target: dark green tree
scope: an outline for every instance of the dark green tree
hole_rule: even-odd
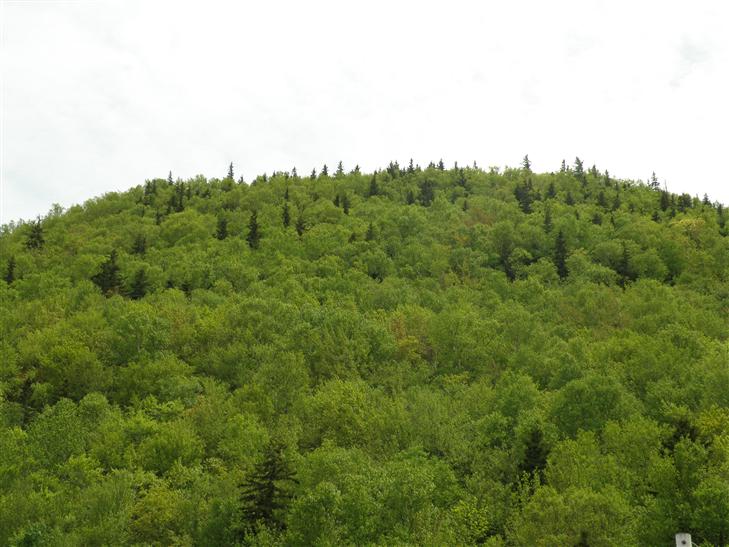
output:
[[[215,237],[220,240],[226,239],[228,235],[228,222],[226,218],[221,216],[217,220],[217,224]]]
[[[432,181],[426,179],[420,183],[420,201],[421,205],[427,207],[431,205],[435,195],[434,185]]]
[[[300,214],[297,219],[295,227],[298,235],[301,236],[304,232],[306,228],[305,221],[304,223],[303,215]]]
[[[142,255],[146,252],[146,238],[144,234],[138,233],[135,237],[132,248],[132,253]]]
[[[662,190],[660,194],[660,207],[662,211],[666,211],[669,208],[670,204],[670,198],[669,194],[666,190]]]
[[[545,444],[542,430],[538,427],[534,427],[531,431],[529,437],[527,438],[524,456],[522,460],[519,464],[519,471],[523,473],[527,473],[533,476],[541,474],[546,466],[549,451]]]
[[[533,200],[533,194],[529,184],[526,182],[522,183],[518,183],[515,188],[514,194],[518,202],[521,209],[524,213],[531,213],[532,209],[531,205]]]
[[[336,171],[336,175],[337,177],[341,177],[344,175],[344,171],[342,161],[339,161],[337,167]]]
[[[257,211],[253,211],[250,218],[249,223],[249,231],[246,239],[251,249],[258,249],[261,236],[259,226],[257,219]]]
[[[101,264],[99,272],[92,277],[92,281],[99,287],[104,295],[108,297],[119,292],[121,287],[121,282],[120,269],[117,263],[117,250],[112,250],[107,260]]]
[[[413,191],[409,189],[406,196],[406,204],[411,205],[415,203],[415,197]]]
[[[565,279],[569,273],[566,263],[567,255],[567,249],[566,242],[563,231],[560,229],[557,235],[555,243],[555,264],[558,274],[561,279]]]
[[[441,171],[444,171],[445,169],[444,163],[441,157],[437,165],[437,169]]]
[[[36,221],[30,223],[30,229],[26,240],[25,245],[28,249],[39,249],[44,246],[45,241],[43,232],[43,228],[39,217]]]
[[[531,163],[529,159],[528,155],[529,154],[525,155],[522,161],[522,166],[523,170],[527,172],[531,172]]]
[[[579,157],[575,157],[575,163],[574,174],[576,179],[583,185],[583,187],[587,184],[587,180],[585,174],[583,164]]]
[[[12,284],[15,279],[15,270],[16,264],[14,256],[11,256],[7,263],[6,272],[4,276],[4,280],[8,285]]]
[[[368,193],[368,197],[370,197],[378,195],[379,191],[376,178],[376,175],[373,175],[372,180],[371,178]]]
[[[291,218],[290,217],[290,213],[289,206],[288,202],[285,202],[283,207],[282,216],[283,226],[285,227],[289,227]]]
[[[255,530],[263,525],[271,529],[284,529],[284,516],[282,512],[287,506],[292,497],[291,486],[298,482],[292,469],[284,454],[283,445],[273,442],[267,448],[263,459],[244,480],[241,486],[240,502],[243,532]]]
[[[342,199],[342,206],[344,214],[348,216],[350,208],[350,203],[349,198],[347,194],[345,194]]]
[[[553,227],[552,220],[551,207],[547,206],[545,209],[543,226],[546,233],[550,233]]]
[[[146,272],[144,268],[140,268],[135,274],[130,287],[129,294],[129,298],[136,300],[140,299],[144,297],[147,291],[148,287],[148,281],[146,276]]]
[[[374,228],[373,223],[370,222],[366,233],[365,235],[365,239],[366,241],[370,241],[374,240],[375,236]]]
[[[551,199],[556,197],[556,189],[554,183],[555,182],[550,182],[546,194],[546,198]]]
[[[231,162],[229,166],[227,177],[230,181],[233,181],[234,179],[234,172],[233,163]]]
[[[632,280],[632,274],[630,266],[630,262],[631,258],[627,246],[623,243],[621,257],[619,260],[616,270],[619,276],[620,276],[619,283],[621,287],[625,286],[627,282]]]
[[[326,164],[324,164],[324,165],[321,172],[321,176],[328,176],[328,168]]]

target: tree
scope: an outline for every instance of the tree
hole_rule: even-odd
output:
[[[365,235],[365,239],[366,241],[370,241],[374,240],[375,236],[374,227],[372,222],[370,222],[366,233]]]
[[[630,266],[630,254],[626,245],[623,242],[622,248],[622,252],[621,257],[618,263],[616,270],[620,277],[619,284],[620,282],[621,287],[624,287],[626,283],[632,279],[631,271]]]
[[[441,171],[444,171],[445,169],[444,163],[441,157],[437,165],[437,169]]]
[[[108,297],[119,292],[121,285],[120,267],[117,264],[117,250],[112,250],[107,260],[101,264],[99,272],[92,277],[92,281],[99,287],[104,295]]]
[[[551,207],[547,206],[545,209],[543,226],[546,233],[550,233],[552,229],[553,225],[552,222]]]
[[[257,211],[253,211],[250,218],[249,223],[249,232],[246,239],[251,249],[258,249],[261,236],[257,219]]]
[[[301,236],[304,232],[306,228],[306,226],[302,215],[300,214],[297,219],[295,227],[298,235]]]
[[[660,194],[660,207],[662,211],[666,211],[669,208],[670,204],[670,198],[669,194],[666,190],[662,190]]]
[[[169,171],[167,181],[170,186],[174,185],[173,184],[173,180],[172,173],[173,172]]]
[[[379,191],[376,178],[376,174],[375,173],[370,181],[370,183],[368,193],[368,197],[370,197],[378,195]]]
[[[554,183],[555,182],[550,182],[546,193],[546,197],[549,199],[555,198],[556,196],[556,189]]]
[[[146,276],[146,272],[144,268],[140,268],[135,274],[130,289],[129,293],[129,297],[134,300],[140,299],[144,297],[147,291],[148,285],[148,281]]]
[[[283,208],[282,214],[283,226],[285,227],[289,227],[290,223],[290,214],[288,202],[285,202]]]
[[[343,176],[344,175],[344,171],[342,161],[339,161],[337,167],[336,172],[336,176],[339,177]]]
[[[585,186],[587,182],[586,177],[584,172],[583,163],[579,157],[575,157],[575,163],[574,174],[576,179],[582,183],[583,187]]]
[[[430,206],[435,196],[434,185],[432,181],[426,179],[420,183],[420,202],[424,207]]]
[[[132,253],[142,255],[146,252],[146,238],[144,234],[138,233],[135,238],[132,248]]]
[[[527,172],[531,172],[531,163],[529,159],[528,155],[529,154],[525,155],[522,161],[522,166],[523,170]]]
[[[415,197],[413,191],[409,189],[406,196],[406,204],[411,205],[415,203]]]
[[[324,164],[324,165],[321,172],[321,176],[325,176],[324,177],[328,176],[328,168],[326,164]]]
[[[4,278],[5,282],[9,285],[12,284],[15,279],[15,268],[16,264],[14,256],[11,256],[8,261],[6,271]]]
[[[347,194],[344,194],[343,198],[342,199],[342,206],[344,214],[347,215],[349,214],[350,206],[350,202]]]
[[[524,213],[531,213],[532,210],[531,205],[533,200],[532,191],[528,182],[518,183],[515,188],[514,194],[518,202],[521,209]]]
[[[567,171],[566,161],[564,158],[561,163],[560,169],[560,173],[561,171],[563,173]]]
[[[30,223],[30,228],[25,245],[29,249],[40,249],[44,245],[45,241],[43,233],[43,230],[40,218],[35,221]]]
[[[524,457],[519,464],[519,471],[527,473],[533,476],[542,473],[546,465],[549,452],[544,442],[543,433],[540,427],[534,427],[531,431],[527,439]]]
[[[567,250],[566,243],[563,231],[560,229],[557,236],[555,244],[555,264],[558,274],[561,279],[565,279],[569,274],[566,262],[567,256]]]
[[[265,452],[263,459],[246,478],[242,483],[240,499],[243,531],[257,530],[262,524],[271,529],[284,529],[284,519],[280,512],[287,507],[292,495],[290,491],[291,484],[298,482],[284,454],[284,447],[279,443],[271,442]]]
[[[655,170],[651,176],[649,183],[649,187],[655,190],[659,189],[660,185],[660,184],[656,176]]]
[[[229,166],[227,177],[230,181],[233,181],[234,179],[234,172],[233,163],[231,162]]]
[[[217,220],[217,224],[215,237],[220,240],[226,239],[228,235],[228,222],[226,218],[221,216]]]

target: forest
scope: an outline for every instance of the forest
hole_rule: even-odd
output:
[[[314,545],[669,546],[678,532],[691,532],[696,546],[729,545],[729,213],[711,198],[671,193],[653,175],[647,181],[618,179],[577,159],[549,173],[535,173],[527,156],[517,168],[398,164],[370,173],[340,165],[299,175],[295,170],[236,179],[233,164],[221,178],[159,178],[64,209],[57,206],[40,218],[3,225],[0,237],[0,546],[198,545],[307,546]]]

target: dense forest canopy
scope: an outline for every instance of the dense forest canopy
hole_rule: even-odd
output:
[[[676,532],[690,532],[700,545],[725,545],[729,540],[729,254],[727,216],[721,204],[661,189],[654,175],[647,183],[616,179],[577,160],[553,173],[533,174],[527,157],[518,169],[391,165],[372,174],[327,167],[302,176],[293,171],[236,181],[232,164],[225,178],[160,179],[3,229],[0,239],[0,526],[0,545],[517,545],[670,545]]]

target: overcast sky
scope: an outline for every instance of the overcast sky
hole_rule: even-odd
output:
[[[564,157],[571,163],[576,156],[620,177],[646,180],[654,169],[671,190],[729,200],[729,1],[541,1],[357,2],[287,1],[245,2],[160,0],[2,1],[2,37],[1,172],[0,223],[46,213],[54,202],[66,207],[112,190],[123,190],[155,177],[225,176],[230,161],[244,178],[296,166],[301,173],[342,160],[347,170],[357,163],[367,170],[383,167],[391,160],[424,164],[434,161],[516,166],[527,152],[536,171],[555,171]]]

